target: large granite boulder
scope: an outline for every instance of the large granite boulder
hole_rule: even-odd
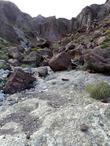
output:
[[[8,79],[5,85],[4,89],[4,93],[9,94],[11,94],[22,91],[22,90],[31,88],[32,87],[32,83],[36,80],[31,74],[27,73],[20,69],[15,69],[13,73],[12,72]]]
[[[71,60],[70,56],[66,53],[64,52],[62,52],[58,54],[57,55],[52,57],[49,62],[49,65],[53,71],[58,71],[67,70],[71,64]]]

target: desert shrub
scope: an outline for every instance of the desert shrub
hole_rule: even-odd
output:
[[[8,42],[0,37],[0,59],[5,60],[9,59],[8,58],[8,54],[7,47],[10,46],[9,42]]]
[[[0,64],[0,69],[4,69],[5,68],[5,64]]]
[[[102,42],[110,42],[110,36],[107,36],[105,40]]]
[[[106,38],[100,45],[102,49],[108,48],[110,45],[110,36],[109,34]]]
[[[110,29],[107,29],[105,32],[105,33],[110,34]]]
[[[1,49],[0,50],[0,59],[3,60],[7,60],[8,58],[8,54],[7,49],[3,48]]]
[[[109,47],[109,44],[108,43],[104,43],[104,41],[101,45],[101,48],[104,49]]]
[[[30,50],[34,51],[38,51],[42,49],[40,48],[33,48]]]
[[[29,67],[34,68],[36,67],[35,64],[21,64],[21,67],[24,68],[31,68]]]
[[[100,82],[99,82],[95,84],[96,83],[92,84],[88,84],[85,88],[85,90],[89,93],[92,98],[99,99],[105,99],[109,97],[110,97],[110,86],[107,82],[103,81],[102,81]]]
[[[58,49],[60,46],[58,42],[56,42],[52,44],[52,48],[54,49]]]
[[[29,64],[21,64],[21,67],[26,68],[30,67],[29,66]]]

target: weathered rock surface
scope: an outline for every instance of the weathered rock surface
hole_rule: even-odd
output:
[[[71,58],[70,57],[67,53],[63,52],[58,54],[57,55],[52,57],[49,62],[49,65],[53,71],[58,71],[67,70],[71,64]]]
[[[96,22],[101,20],[105,18],[105,16],[109,15],[110,11],[110,1],[108,1],[104,4],[100,5],[94,4],[90,6],[85,7],[77,17],[77,19],[79,26],[84,27],[88,28],[86,29],[88,30],[90,29],[91,30],[95,28],[96,24]]]
[[[21,56],[20,51],[18,47],[10,47],[12,48],[8,48],[8,53],[9,57],[14,59],[21,60]]]
[[[37,50],[38,55],[39,54],[44,58],[51,58],[53,55],[52,50],[48,48],[43,48],[45,49],[41,49]]]
[[[15,29],[14,28],[15,24],[18,28],[22,27],[20,28],[24,28],[25,31],[26,27],[29,31],[31,27],[30,19],[32,18],[30,16],[24,13],[22,13],[16,5],[10,2],[6,1],[0,1],[0,27],[1,25],[0,30],[0,36],[11,42],[16,43],[20,42],[17,40],[20,39]]]
[[[88,83],[96,82],[102,80],[106,80],[104,81],[110,82],[110,77],[97,74],[89,74],[88,72],[78,71],[72,71],[66,72],[51,73],[47,78],[43,79],[39,78],[35,89],[11,95],[12,96],[7,96],[7,100],[5,101],[3,106],[0,107],[0,146],[24,146],[28,145],[35,146],[69,146],[99,146],[97,145],[104,146],[110,146],[110,138],[109,134],[110,130],[110,104],[106,102],[106,104],[90,98],[88,94],[84,90],[84,86]],[[62,81],[62,78],[66,78],[70,80],[67,82]],[[85,133],[85,125],[89,129]],[[83,124],[83,130],[81,129]]]
[[[15,66],[19,66],[20,64],[20,62],[16,59],[9,59],[8,62],[10,65]]]
[[[28,73],[27,73],[22,70],[18,68],[19,69],[15,69],[13,73],[12,72],[8,79],[5,85],[4,89],[4,93],[8,94],[12,94],[16,92],[22,91],[22,90],[31,88],[32,87],[32,83],[36,80],[33,76]]]
[[[43,59],[43,58],[40,54],[35,51],[31,51],[29,54],[25,54],[23,59],[22,62],[26,64],[30,64],[29,65],[33,64],[35,67],[40,65],[42,63]]]
[[[48,69],[45,65],[44,67],[38,67],[37,70],[39,76],[42,77],[46,77],[48,74]]]
[[[85,53],[84,57],[85,55],[85,63],[87,64],[87,68],[93,71],[103,73],[109,73],[110,71],[110,50],[109,48],[103,49],[99,48],[101,47],[96,47],[98,48],[94,48],[93,50],[89,50],[87,51],[89,52]]]

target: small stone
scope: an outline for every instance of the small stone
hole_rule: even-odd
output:
[[[3,135],[3,139],[6,139],[5,135],[4,137]]]
[[[62,81],[69,81],[69,79],[63,78],[62,77]]]
[[[107,99],[102,99],[101,102],[106,103],[108,103]]]
[[[40,67],[37,69],[39,77],[46,77],[48,74],[48,70],[46,66],[42,67]]]
[[[80,126],[80,130],[83,132],[88,132],[89,127],[85,124],[83,124]]]
[[[30,133],[27,133],[26,138],[27,139],[29,140],[30,138]]]

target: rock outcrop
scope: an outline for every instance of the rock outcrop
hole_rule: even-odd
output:
[[[30,30],[31,26],[30,19],[31,21],[31,17],[27,14],[24,13],[20,11],[18,7],[14,4],[10,2],[6,1],[0,1],[0,37],[2,37],[7,40],[13,43],[19,43],[19,39],[20,39],[15,29],[15,25],[17,28],[21,28],[22,32],[24,32],[28,30]]]
[[[68,33],[70,33],[70,21],[66,19],[61,18],[57,19],[56,18],[55,16],[51,17],[46,17],[48,18],[40,17],[39,19],[39,16],[35,18],[33,18],[33,24],[35,28],[37,31],[38,35],[48,40],[53,41],[58,40],[65,36]]]
[[[110,13],[110,1],[108,1],[104,4],[100,5],[93,4],[95,5],[88,6],[82,10],[80,14],[75,18],[73,18],[70,20],[69,20],[62,18],[57,19],[53,16],[54,17],[48,17],[46,18],[40,15],[34,18],[33,18],[27,14],[24,13],[20,11],[20,10],[17,6],[10,2],[4,1],[0,1],[0,37],[2,37],[7,40],[11,42],[18,43],[23,41],[26,43],[28,43],[27,38],[29,38],[31,40],[35,39],[36,41],[36,37],[42,37],[48,40],[52,41],[59,40],[65,36],[66,34],[74,32],[79,29],[85,28],[84,31],[93,28],[95,25],[96,21],[98,21],[102,19]]]
[[[110,1],[108,1],[104,4],[100,5],[94,4],[90,6],[85,7],[77,17],[78,25],[81,27],[86,27],[88,31],[88,29],[93,29],[95,26],[96,22],[97,22],[105,18],[105,16],[109,15],[110,11]]]

